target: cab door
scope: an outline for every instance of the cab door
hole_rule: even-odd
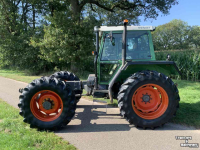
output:
[[[121,33],[117,32],[119,33],[113,33],[112,36],[113,41],[111,42],[110,36],[109,33],[105,33],[102,38],[102,40],[100,48],[100,52],[98,60],[99,66],[98,64],[98,68],[99,84],[104,84],[108,85],[110,81],[121,65],[122,53],[122,31]]]

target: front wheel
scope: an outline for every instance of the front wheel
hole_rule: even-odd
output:
[[[66,71],[58,71],[60,72],[56,72],[49,77],[52,77],[57,78],[62,80],[65,81],[80,81],[80,79],[74,74],[70,72]],[[80,94],[81,95],[83,91],[81,90],[75,90],[74,93],[76,94]],[[76,96],[76,103],[78,103],[81,97],[82,96],[78,96],[77,98]]]
[[[74,116],[76,107],[75,96],[73,92],[70,88],[70,86],[66,85],[65,82],[55,79],[57,78],[43,77],[45,78],[37,79],[32,82],[25,88],[24,88],[23,92],[20,96],[20,102],[18,105],[20,109],[20,115],[24,117],[24,122],[29,123],[31,127],[35,127],[41,129],[47,129],[52,130],[65,126],[70,122],[73,117]]]
[[[171,79],[162,74],[155,71],[143,71],[136,73],[127,79],[122,85],[118,94],[118,105],[120,109],[121,114],[132,124],[136,126],[145,128],[149,127],[150,128],[154,128],[162,125],[170,120],[176,112],[179,105],[180,98],[178,92],[177,88]]]

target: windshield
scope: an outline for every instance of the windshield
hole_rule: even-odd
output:
[[[148,31],[127,31],[127,40],[126,55],[126,59],[129,60],[146,59],[150,59],[151,57],[150,52],[149,39],[149,35]],[[110,38],[107,36],[105,36],[105,39],[103,47],[103,51],[102,55],[101,60],[121,60],[122,54],[121,56],[122,50],[122,34],[120,33],[114,33],[113,35],[115,42],[115,44],[112,44]]]

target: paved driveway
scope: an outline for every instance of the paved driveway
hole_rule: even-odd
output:
[[[176,140],[174,136],[192,136],[192,140],[187,141],[190,143],[200,143],[200,130],[196,130],[195,128],[178,125],[170,123],[165,124],[163,128],[157,128],[154,130],[144,130],[135,128],[133,125],[129,125],[128,122],[119,115],[119,109],[110,107],[107,108],[107,115],[105,105],[98,103],[93,103],[85,99],[81,99],[77,107],[76,114],[74,118],[67,127],[55,133],[62,137],[81,150],[134,150],[132,149],[141,150],[147,150],[154,149],[167,150],[172,149],[176,150],[178,149],[182,150],[189,149],[191,150],[191,148],[186,148],[180,147],[180,143],[185,143],[185,140]],[[0,98],[7,102],[11,105],[17,108],[19,94],[18,89],[23,88],[28,84],[25,83],[6,78],[0,77]]]

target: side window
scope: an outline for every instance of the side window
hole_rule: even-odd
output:
[[[117,32],[117,34],[113,34],[113,37],[115,42],[114,43],[116,44],[112,44],[112,43],[109,37],[107,35],[105,38],[103,46],[103,50],[101,58],[101,60],[106,61],[113,60],[117,60],[121,59],[121,55],[122,41],[122,34],[118,34]]]
[[[127,43],[128,47],[127,50],[129,51],[133,51],[137,49],[137,46],[138,42],[136,38],[128,38]]]
[[[148,36],[146,33],[145,35],[144,35],[139,38],[138,39],[138,46],[141,51],[150,51],[149,43]]]
[[[129,31],[127,34],[127,46],[126,59],[129,60],[145,59],[149,59],[151,58],[150,51],[149,40],[149,36],[148,31]]]

